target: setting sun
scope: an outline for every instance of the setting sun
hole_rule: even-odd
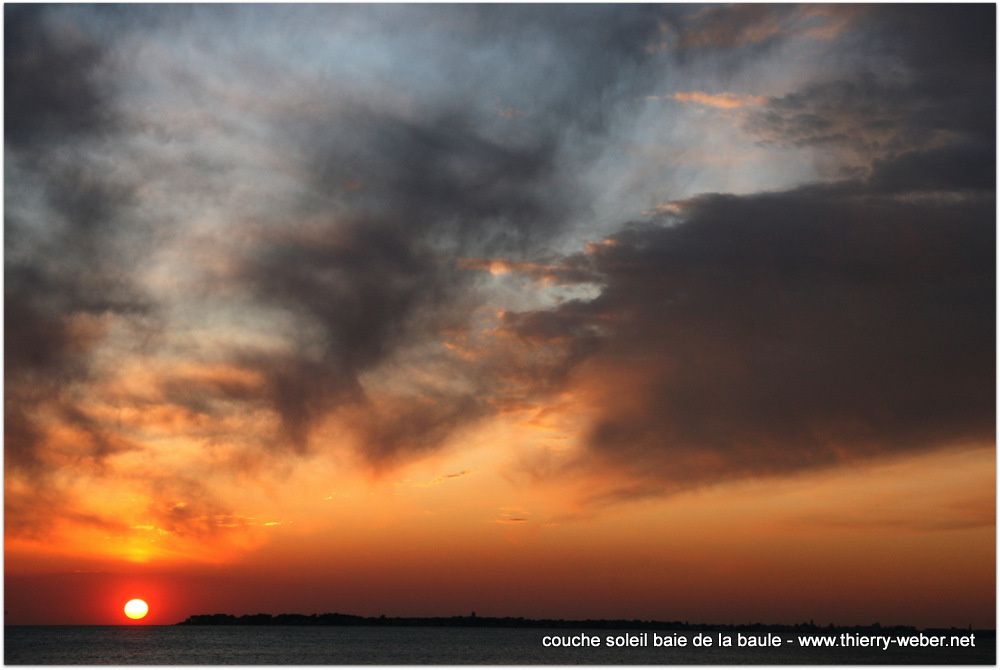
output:
[[[131,619],[141,619],[145,617],[149,610],[148,604],[143,599],[132,599],[127,602],[124,607],[124,614]]]

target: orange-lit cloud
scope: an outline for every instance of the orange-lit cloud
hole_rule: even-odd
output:
[[[779,38],[801,37],[818,40],[831,40],[842,34],[866,11],[864,7],[855,5],[782,5],[740,4],[709,6],[689,15],[667,30],[661,43],[663,49],[710,49],[747,47],[760,44]]]
[[[522,261],[516,261],[500,258],[463,258],[458,261],[458,267],[465,270],[474,270],[487,272],[493,276],[501,276],[513,273],[517,273],[537,280],[544,283],[550,283],[554,277],[554,267],[549,264],[536,262]]]
[[[746,107],[762,105],[767,101],[766,97],[725,92],[719,93],[710,93],[699,91],[683,91],[672,94],[672,99],[682,102],[691,103],[721,109],[738,109]]]

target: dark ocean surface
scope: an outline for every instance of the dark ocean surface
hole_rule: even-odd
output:
[[[544,648],[541,641],[545,635],[570,635],[584,631],[496,628],[276,626],[6,626],[4,638],[4,663],[13,664],[161,665],[165,664],[322,665],[353,664],[482,664],[501,665],[524,664],[719,664],[995,664],[995,637],[977,637],[975,648],[901,649],[804,649],[790,643],[777,648],[655,648],[651,646],[626,648]],[[629,631],[589,631],[603,640]],[[693,631],[682,632],[690,639]],[[790,633],[781,637],[795,640]]]

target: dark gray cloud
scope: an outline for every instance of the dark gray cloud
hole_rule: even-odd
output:
[[[650,49],[670,53],[677,63],[688,65],[711,61],[719,74],[733,74],[755,59],[778,53],[791,42],[827,42],[837,39],[850,30],[870,12],[870,7],[863,5],[833,4],[779,4],[747,3],[743,4],[676,5],[661,19],[658,39],[649,45]]]
[[[891,192],[908,191],[934,191],[993,190],[995,186],[995,147],[988,142],[958,141],[930,149],[901,152],[892,159],[881,159],[874,161],[871,171],[870,185],[874,189]]]
[[[88,149],[114,133],[118,117],[113,102],[113,88],[106,80],[106,48],[47,7],[5,6],[5,159],[7,200],[5,210],[5,440],[8,467],[38,470],[43,463],[39,448],[44,436],[36,415],[48,411],[88,436],[89,457],[100,460],[104,455],[128,447],[128,442],[106,431],[84,413],[70,397],[70,385],[87,377],[90,351],[100,336],[95,321],[108,314],[141,314],[148,306],[129,278],[132,267],[127,245],[121,238],[122,214],[133,202],[134,184],[95,159]]]
[[[5,22],[5,142],[8,147],[20,148],[40,142],[64,141],[71,138],[111,131],[117,119],[114,110],[108,104],[108,95],[112,87],[111,81],[102,74],[107,52],[103,46],[75,28],[72,22],[53,20],[51,11],[44,6],[11,5],[4,8]]]
[[[591,351],[576,367],[575,384],[593,385],[599,404],[587,438],[591,456],[606,465],[631,471],[641,483],[621,495],[647,495],[726,478],[831,465],[859,458],[991,438],[994,425],[994,199],[991,189],[969,198],[909,200],[874,192],[866,182],[847,182],[751,196],[706,195],[685,203],[679,218],[630,226],[590,253],[566,259],[567,270],[604,285],[600,296],[590,301],[576,301],[551,310],[509,316],[509,328],[525,337],[560,342],[572,353],[583,339]],[[905,184],[907,193],[923,179]]]
[[[644,84],[630,69],[645,57],[643,42],[656,30],[655,11],[647,8],[614,12],[586,9],[569,15],[549,9],[465,8],[453,13],[469,31],[462,37],[477,49],[526,41],[536,32],[550,36],[555,45],[547,60],[523,63],[525,68],[563,67],[564,60],[575,62],[534,102],[528,120],[502,120],[502,111],[462,101],[463,93],[474,98],[486,72],[471,70],[456,62],[454,86],[444,98],[421,103],[407,116],[361,105],[318,99],[312,115],[286,124],[283,135],[307,160],[302,174],[307,190],[291,211],[275,212],[277,224],[286,230],[248,254],[239,276],[260,303],[282,308],[301,324],[301,335],[292,354],[241,355],[240,363],[263,371],[267,379],[265,397],[281,418],[284,437],[298,449],[304,449],[315,423],[338,407],[350,407],[365,455],[377,462],[439,445],[451,430],[488,412],[474,390],[446,393],[429,390],[394,408],[394,417],[378,411],[366,396],[358,379],[390,358],[402,346],[436,336],[465,322],[473,296],[475,274],[460,270],[457,261],[462,256],[496,253],[526,256],[553,240],[586,205],[586,195],[572,184],[571,173],[587,161],[587,149],[570,141],[598,144],[609,115],[622,104],[613,90],[627,85],[639,91]],[[301,217],[315,222],[303,231],[287,224]],[[554,30],[564,24],[575,30]]]
[[[341,215],[312,211],[322,222],[308,231],[284,234],[255,250],[241,267],[241,279],[261,302],[285,309],[302,326],[296,352],[252,361],[243,356],[242,363],[260,368],[267,375],[267,398],[282,419],[284,433],[294,445],[302,449],[314,422],[342,403],[365,403],[359,376],[383,363],[401,346],[459,325],[469,277],[456,266],[456,255],[467,249],[497,248],[516,253],[530,240],[547,239],[565,219],[568,208],[560,198],[550,142],[512,149],[482,136],[461,115],[415,123],[376,116],[352,126],[354,138],[339,138],[317,151],[313,181],[315,193],[334,192],[353,179],[360,182],[357,205]],[[445,427],[479,415],[473,399],[462,395],[438,399],[448,407],[432,413],[433,421],[415,421],[409,430],[367,429],[372,458],[395,452],[404,443],[424,444],[426,431],[442,438]]]
[[[554,237],[587,205],[571,174],[600,151],[601,138],[618,110],[640,98],[648,75],[639,71],[662,8],[581,8],[569,13],[544,7],[469,7],[444,8],[314,8],[315,19],[352,23],[388,41],[399,30],[414,58],[398,62],[402,91],[415,101],[403,112],[361,100],[345,100],[335,86],[306,92],[307,114],[290,105],[278,119],[263,118],[271,151],[303,161],[298,195],[268,208],[269,233],[249,250],[241,248],[226,290],[246,290],[255,305],[285,311],[296,332],[282,353],[234,350],[233,362],[264,374],[264,385],[252,389],[217,386],[162,389],[165,400],[194,412],[211,412],[217,399],[271,408],[280,418],[282,433],[274,442],[304,449],[314,425],[339,407],[350,407],[360,434],[378,442],[365,449],[374,459],[439,442],[451,428],[486,411],[470,392],[434,393],[433,410],[422,395],[397,411],[414,419],[411,431],[392,427],[400,421],[380,415],[358,380],[407,346],[461,323],[471,302],[474,278],[456,267],[456,257],[470,253],[531,253]],[[133,8],[87,12],[41,7],[7,9],[7,95],[8,191],[18,194],[7,218],[8,451],[17,463],[34,462],[43,434],[32,416],[48,405],[83,424],[85,418],[66,396],[68,385],[88,380],[92,340],[80,336],[80,318],[144,316],[154,309],[132,278],[141,256],[154,248],[135,215],[136,175],[117,169],[108,147],[156,128],[124,113],[120,90],[135,32],[194,30],[244,19],[257,23],[289,18],[287,9]],[[225,90],[183,61],[168,75],[172,85],[205,101]],[[234,57],[222,49],[217,60],[256,69],[275,66],[253,48]],[[277,31],[289,41],[323,49],[295,19]],[[447,74],[447,87],[427,75],[427,68]],[[500,56],[510,58],[515,65],[491,69]],[[252,71],[236,85],[254,83]],[[366,407],[378,421],[357,411]]]
[[[376,408],[361,406],[362,411],[353,419],[352,423],[363,452],[376,467],[397,465],[401,461],[441,447],[455,430],[491,413],[493,409],[484,399],[473,393],[456,394],[427,392],[415,397]]]
[[[771,43],[783,36],[787,25],[800,11],[799,7],[792,5],[741,4],[708,6],[693,8],[679,22],[679,34],[674,44],[668,43],[664,46],[687,50],[694,49],[709,49],[714,50],[731,49]]]
[[[773,99],[762,109],[748,116],[747,128],[760,136],[763,141],[780,145],[815,146],[832,150],[851,147],[867,158],[891,156],[901,152],[934,147],[943,141],[973,143],[991,151],[995,143],[995,73],[993,68],[995,47],[995,6],[920,5],[907,12],[887,6],[866,8],[864,23],[857,25],[845,39],[845,46],[869,57],[835,79],[810,82],[801,89]]]

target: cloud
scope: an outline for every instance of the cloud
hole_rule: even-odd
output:
[[[851,150],[859,154],[861,163],[907,151],[929,149],[958,140],[995,147],[994,105],[991,91],[995,89],[993,21],[996,9],[986,5],[959,12],[957,7],[927,5],[905,14],[885,7],[871,8],[856,46],[870,58],[841,76],[808,83],[798,90],[770,99],[765,106],[748,114],[745,127],[764,142],[785,146],[814,147],[822,151]],[[885,63],[883,68],[875,68],[871,63]]]
[[[722,109],[736,109],[764,104],[768,99],[764,97],[726,92],[712,94],[700,91],[683,91],[672,94],[672,99],[681,102],[692,103]]]
[[[343,92],[324,77],[300,73],[294,100],[276,99],[258,85],[257,72],[284,71],[283,55],[241,51],[239,77],[226,81],[226,58],[205,69],[205,53],[182,44],[150,67],[162,30],[174,35],[231,22],[230,10],[122,8],[113,12],[57,8],[7,8],[7,191],[19,194],[7,211],[7,443],[13,466],[45,470],[52,413],[89,432],[97,460],[129,443],[89,415],[82,390],[108,372],[95,367],[103,346],[121,347],[123,333],[166,315],[211,322],[196,300],[241,297],[255,318],[277,317],[287,328],[262,347],[235,345],[207,353],[198,343],[171,341],[171,355],[241,369],[255,381],[163,379],[147,399],[129,393],[119,399],[150,411],[199,440],[235,405],[276,416],[280,431],[267,443],[305,453],[315,427],[339,412],[360,439],[362,453],[374,461],[435,448],[456,428],[488,411],[474,394],[475,378],[459,390],[424,389],[403,394],[372,387],[370,376],[464,320],[477,300],[476,278],[455,264],[456,256],[525,252],[554,238],[585,205],[571,177],[599,148],[625,88],[642,90],[645,37],[655,31],[657,8],[581,8],[570,16],[550,8],[401,8],[389,17],[365,8],[316,8],[324,17],[338,17],[384,39],[387,23],[408,24],[415,15],[448,39],[413,41],[424,59],[411,59],[393,78],[414,92],[404,105],[378,85]],[[232,201],[220,175],[247,165],[228,166],[228,146],[254,146],[283,171],[267,182],[291,185],[245,210],[241,199],[228,211],[235,224],[223,235],[199,238],[215,255],[212,277],[178,304],[148,290],[142,262],[188,232],[189,218],[212,217],[195,203]],[[500,69],[487,86],[481,67],[504,56],[559,70],[567,55],[581,66],[556,77],[523,78],[528,68]],[[166,96],[166,114],[150,117],[124,89],[135,75]],[[292,18],[284,35],[291,43],[309,36],[310,10]],[[225,105],[192,116],[183,105],[209,96]],[[206,126],[214,130],[212,138],[186,154],[182,148]],[[281,10],[261,7],[247,13],[248,20],[268,23]],[[80,323],[99,321],[105,330],[82,337]],[[180,155],[188,168],[182,178],[172,175]],[[153,234],[151,202],[163,224]],[[384,414],[390,404],[408,425]],[[545,45],[527,54],[518,44]],[[498,103],[517,114],[497,116]]]
[[[448,482],[450,480],[464,477],[472,472],[468,470],[461,470],[461,471],[449,473],[433,478],[435,479],[415,482],[411,482],[408,480],[404,480],[399,483],[408,483],[417,488],[428,488],[438,486]]]
[[[377,467],[390,467],[405,459],[410,459],[441,446],[456,429],[491,413],[489,405],[470,394],[454,394],[426,392],[419,395],[382,397],[346,409],[347,424],[354,430],[359,451]]]
[[[974,118],[980,109],[981,98],[969,99],[962,96],[943,98],[917,84],[903,84],[893,81],[882,81],[870,75],[865,74],[852,78],[810,84],[802,90],[769,100],[761,109],[752,111],[746,120],[746,128],[765,142],[783,146],[817,146],[828,150],[846,146],[861,151],[868,157],[930,142],[944,134],[974,131],[977,135],[982,129],[982,123]]]
[[[114,109],[107,104],[113,85],[101,72],[107,63],[107,51],[103,46],[76,29],[71,22],[54,18],[46,8],[5,6],[5,142],[8,147],[20,148],[30,144],[51,142],[89,135],[99,135],[112,130],[117,119]]]
[[[683,48],[728,47],[737,47],[755,44],[769,40],[781,34],[783,21],[787,13],[786,8],[762,5],[738,5],[730,7],[707,7],[697,12],[685,23],[679,46]]]
[[[934,148],[901,152],[892,159],[878,159],[872,166],[870,182],[872,188],[882,191],[914,191],[933,192],[970,190],[974,191],[991,190],[995,189],[995,148],[984,142],[961,141]]]
[[[987,188],[966,199],[930,198],[916,203],[896,195],[925,188],[928,181],[917,175],[902,178],[916,167],[904,158],[901,165],[880,164],[871,182],[844,182],[748,196],[705,195],[686,202],[678,214],[629,226],[589,253],[565,258],[564,265],[573,277],[587,272],[604,287],[595,299],[570,301],[552,309],[510,314],[504,323],[525,340],[563,349],[568,362],[563,387],[585,399],[580,410],[591,413],[584,460],[597,467],[628,473],[615,489],[625,496],[658,494],[706,482],[823,467],[869,457],[992,439],[994,420],[994,201],[989,179],[978,179]],[[895,184],[880,174],[900,175]]]
[[[6,7],[6,188],[13,195],[6,210],[5,315],[5,442],[9,468],[40,471],[46,431],[38,417],[46,413],[88,437],[80,444],[97,460],[129,446],[127,441],[115,436],[91,419],[74,401],[71,386],[90,375],[90,354],[118,319],[140,318],[148,312],[148,303],[131,279],[130,243],[120,231],[124,213],[134,204],[135,185],[130,177],[103,164],[100,147],[113,132],[117,118],[113,87],[101,76],[109,57],[103,45],[76,30],[65,17],[40,7]]]
[[[122,533],[128,530],[126,524],[119,519],[84,511],[78,501],[70,501],[61,493],[49,488],[40,488],[8,480],[5,485],[4,506],[5,521],[4,528],[4,538],[22,538],[32,540],[42,540],[50,538],[63,525],[77,525],[112,533]]]
[[[525,523],[530,520],[530,514],[519,508],[501,508],[498,512],[498,518],[494,520],[494,523],[504,525],[511,525]]]
[[[782,38],[799,37],[822,40],[834,39],[847,29],[857,17],[863,13],[864,8],[851,6],[787,5],[739,4],[709,6],[690,13],[677,22],[677,37],[666,45],[681,49],[735,49],[765,45]]]
[[[594,63],[585,76],[574,74],[538,96],[532,105],[531,122],[516,133],[497,133],[495,108],[476,109],[450,100],[465,87],[478,86],[478,74],[467,82],[459,71],[447,96],[416,105],[404,114],[365,104],[317,98],[310,108],[326,112],[285,123],[278,137],[304,159],[301,175],[305,193],[289,208],[274,212],[272,230],[239,260],[236,277],[258,304],[281,311],[297,324],[298,333],[281,353],[239,353],[238,365],[259,369],[265,377],[265,400],[281,418],[282,442],[302,452],[317,424],[339,412],[353,429],[362,453],[374,463],[436,448],[457,428],[491,411],[477,398],[478,371],[467,372],[463,390],[424,389],[411,394],[382,393],[363,381],[412,348],[464,323],[472,307],[480,300],[470,261],[456,263],[456,258],[528,254],[563,232],[587,201],[569,175],[589,160],[580,147],[601,145],[606,118],[617,103],[606,100],[611,91],[629,82],[628,66],[646,57],[631,36],[653,29],[637,19],[648,11],[614,13],[586,10],[574,15],[579,32],[555,39],[574,59]],[[472,32],[507,49],[526,33],[549,30],[552,21],[566,17],[532,9],[515,17],[500,7],[493,10],[461,10],[457,15],[472,20]],[[366,186],[334,204],[328,195],[353,178]],[[600,48],[582,38],[589,34],[601,34]],[[494,262],[490,271],[503,272],[506,266]],[[393,406],[392,415],[378,409]]]
[[[240,452],[246,463],[314,453],[348,443],[375,469],[433,452],[484,417],[540,403],[571,388],[592,420],[586,442],[593,464],[624,452],[638,478],[624,477],[615,489],[628,496],[699,481],[808,467],[980,436],[983,311],[991,294],[979,285],[990,265],[988,226],[995,159],[992,9],[741,6],[696,9],[652,6],[392,8],[115,8],[7,7],[5,219],[5,439],[9,474],[54,487],[50,472],[99,477],[115,458],[165,434]],[[634,138],[658,142],[640,100],[665,89],[679,102],[730,110],[765,149],[811,149],[838,162],[837,181],[736,197],[676,195],[687,175],[652,169],[638,200],[628,173]],[[857,59],[846,58],[779,97],[743,95],[736,61],[760,64],[764,52],[797,37],[859,45]],[[187,518],[166,492],[155,513],[181,530],[231,512],[205,492],[206,506]],[[661,201],[650,221],[622,227],[574,256],[582,229],[602,228]],[[254,39],[224,31],[238,13]],[[216,463],[235,468],[241,454],[229,453]],[[646,48],[663,37],[673,42],[667,51]],[[122,381],[136,367],[146,385]],[[699,66],[726,75],[708,82]]]
[[[339,406],[370,407],[359,377],[387,361],[401,346],[434,335],[441,328],[460,321],[452,310],[461,303],[465,281],[447,249],[435,249],[434,238],[450,239],[463,247],[477,245],[513,248],[525,240],[549,234],[533,226],[557,225],[564,215],[558,200],[543,197],[539,188],[548,182],[558,195],[558,184],[552,181],[551,147],[546,144],[517,152],[489,141],[470,128],[463,130],[459,119],[433,121],[426,127],[389,118],[370,123],[363,143],[370,146],[364,173],[378,202],[352,214],[320,223],[321,237],[291,233],[263,244],[241,265],[240,278],[259,301],[285,311],[300,325],[302,334],[289,353],[256,362],[244,358],[242,365],[258,365],[266,378],[267,398],[281,418],[285,435],[301,450],[314,423]],[[458,397],[437,419],[392,431],[382,421],[368,422],[372,458],[395,451],[407,434],[415,445],[422,442],[421,430],[438,434],[445,416],[457,418],[475,405],[472,398]],[[317,156],[317,189],[329,180],[338,181],[339,164],[327,163],[327,154]],[[330,158],[342,149],[330,146]]]

